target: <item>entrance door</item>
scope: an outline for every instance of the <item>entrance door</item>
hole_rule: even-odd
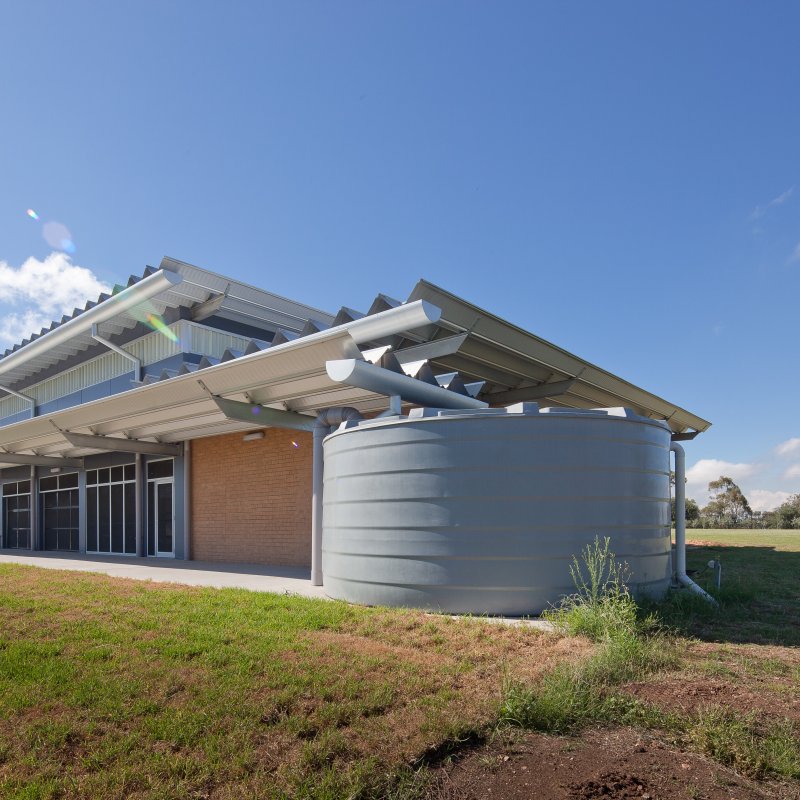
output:
[[[3,515],[4,523],[3,528],[5,533],[3,547],[14,549],[30,549],[30,495],[24,495],[3,497]]]
[[[158,556],[174,556],[174,503],[173,478],[167,478],[148,481],[148,554]]]

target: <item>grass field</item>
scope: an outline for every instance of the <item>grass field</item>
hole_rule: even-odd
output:
[[[509,685],[537,701],[525,707],[559,720],[565,707],[587,723],[663,726],[672,747],[697,750],[747,773],[800,778],[800,755],[796,735],[800,715],[800,531],[703,531],[689,531],[688,565],[721,602],[716,609],[683,592],[653,610],[675,635],[663,644],[678,657],[629,641],[604,655],[587,641],[483,622],[242,591],[155,585],[88,574],[0,564],[0,798],[280,798],[419,797],[425,786],[410,768],[496,730]],[[723,589],[715,591],[701,568],[713,556],[723,562]],[[622,690],[637,700],[622,699],[617,719],[613,705]],[[525,725],[543,731],[542,719],[529,719]],[[671,711],[685,707],[680,725]],[[644,653],[649,667],[636,666]]]
[[[346,797],[357,790],[379,792],[387,774],[431,749],[465,737],[494,718],[505,674],[529,681],[553,663],[587,647],[530,630],[410,612],[363,609],[338,603],[242,591],[160,586],[93,575],[5,565],[0,569],[0,798],[103,797],[201,798],[294,796],[311,798]]]
[[[722,608],[716,612],[702,603],[677,604],[676,614],[667,613],[668,618],[687,634],[710,640],[790,646],[800,646],[800,531],[774,530],[687,530],[687,568],[702,571],[710,559],[717,558],[721,561],[723,569],[721,590],[714,589],[710,570],[695,579],[719,599]]]

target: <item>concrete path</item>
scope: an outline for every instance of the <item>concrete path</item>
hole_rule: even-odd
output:
[[[43,568],[95,572],[115,577],[221,588],[238,588],[282,594],[289,593],[314,598],[326,598],[323,588],[311,586],[309,570],[305,568],[243,564],[231,564],[117,556],[98,556],[82,554],[50,553],[38,552],[34,554],[19,555],[19,551],[1,550],[0,563],[19,563]]]

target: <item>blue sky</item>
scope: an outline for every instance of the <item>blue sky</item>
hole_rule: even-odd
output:
[[[800,488],[798,293],[800,289],[800,72],[800,6],[793,2],[587,3],[485,2],[249,2],[25,3],[20,0],[0,6],[3,49],[0,90],[0,345],[44,317],[58,316],[81,298],[171,255],[324,308],[367,307],[378,290],[403,298],[423,276],[714,422],[712,429],[687,446],[691,495],[702,499],[702,484],[724,472],[736,478],[756,505],[767,507]],[[75,252],[63,254],[63,232],[44,240],[43,222],[67,226]]]

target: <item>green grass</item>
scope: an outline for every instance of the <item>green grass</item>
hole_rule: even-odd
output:
[[[702,571],[710,559],[719,558],[723,568],[721,589],[715,589],[710,571],[695,580],[719,601],[720,608],[716,609],[687,592],[674,592],[660,611],[663,620],[681,633],[709,641],[782,645],[797,647],[800,642],[800,531],[754,530],[687,530],[687,569]]]
[[[11,565],[0,567],[0,798],[97,798],[280,797],[324,798],[385,796],[404,775],[398,768],[444,742],[460,739],[494,719],[501,684],[499,663],[512,673],[555,646],[555,639],[532,631],[412,612],[358,608],[339,603],[242,591],[175,587]]]

